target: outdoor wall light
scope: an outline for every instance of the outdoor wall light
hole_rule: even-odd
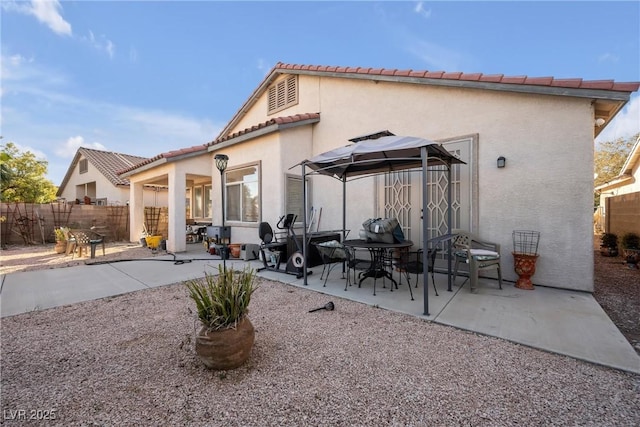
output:
[[[221,188],[222,222],[222,229],[224,235],[225,223],[225,214],[224,191],[224,171],[226,170],[229,157],[224,154],[216,154],[214,158],[217,169],[220,171],[221,179]],[[223,273],[225,273],[226,278],[226,260],[228,252],[227,253],[226,241],[227,240],[223,239],[223,248],[221,252],[223,263]]]
[[[605,119],[601,118],[597,118],[595,121],[595,125],[598,127],[600,127],[605,123]]]
[[[499,156],[497,160],[497,167],[500,168],[504,168],[506,164],[506,158],[502,156]]]
[[[223,154],[216,154],[215,157],[214,157],[217,169],[221,172],[221,174],[226,170],[229,157],[227,155]]]

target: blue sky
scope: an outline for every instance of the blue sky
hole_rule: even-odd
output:
[[[640,81],[640,2],[470,2],[362,1],[340,2],[104,1],[1,1],[1,61],[2,143],[13,142],[50,162],[48,178],[59,185],[79,145],[148,157],[174,149],[205,143],[213,139],[277,62],[304,64],[473,72],[594,80]],[[598,140],[628,137],[640,131],[640,97],[635,93],[630,102]]]

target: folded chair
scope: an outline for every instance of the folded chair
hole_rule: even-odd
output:
[[[469,264],[469,272],[470,288],[471,292],[476,292],[478,283],[479,272],[481,271],[493,269],[497,270],[499,284],[499,288],[502,289],[502,279],[500,261],[500,244],[480,240],[479,238],[472,233],[460,230],[457,230],[453,232],[456,236],[453,241],[453,249],[455,261],[454,274],[453,281],[455,282],[460,264],[465,263]]]

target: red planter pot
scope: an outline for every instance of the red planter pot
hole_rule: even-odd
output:
[[[516,288],[527,290],[533,290],[534,288],[531,278],[535,273],[537,259],[539,255],[529,255],[513,252],[514,262],[514,268],[519,277],[515,285]]]

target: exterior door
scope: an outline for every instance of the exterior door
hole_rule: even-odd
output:
[[[378,179],[379,199],[382,203],[378,210],[380,216],[397,218],[402,227],[406,238],[413,241],[416,247],[423,247],[422,236],[422,173],[419,169],[385,174]],[[472,135],[439,141],[447,150],[467,163],[462,165],[453,165],[451,174],[452,214],[451,229],[459,228],[473,230],[477,224],[477,205],[475,201],[477,178],[476,158],[478,135]],[[446,170],[438,170],[434,167],[428,171],[428,205],[427,203],[429,227],[428,236],[432,238],[447,233],[448,183]]]

